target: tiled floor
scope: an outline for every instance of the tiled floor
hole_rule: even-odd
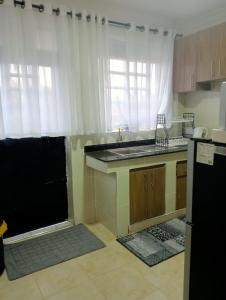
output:
[[[151,268],[147,266],[117,242],[116,243],[115,238],[102,224],[95,224],[87,227],[92,231],[101,239],[104,241],[107,247],[83,256],[35,273],[14,281],[8,281],[7,277],[5,273],[0,278],[0,300],[39,300],[43,299],[54,300],[135,300],[182,300],[183,276],[183,271],[184,255],[180,254],[170,259]]]

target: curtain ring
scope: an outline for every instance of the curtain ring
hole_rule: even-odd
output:
[[[73,15],[73,12],[71,11],[66,13],[68,14],[67,15],[71,17],[72,19]]]
[[[19,6],[20,4],[21,8],[25,8],[25,1],[24,0],[22,1],[16,1],[14,0],[14,6],[16,7],[18,4]]]
[[[87,22],[91,22],[93,20],[93,16],[89,14],[85,16],[87,17],[86,18]],[[95,22],[95,18],[94,16],[94,20]]]
[[[60,10],[61,9],[57,8],[55,10],[56,15],[59,16],[60,14]]]
[[[75,13],[75,16],[79,19],[77,20],[81,20],[82,16],[82,14],[80,13]]]
[[[154,33],[154,34],[158,34],[159,32],[159,30],[155,28],[151,28],[148,30]]]
[[[44,12],[45,8],[44,5],[40,4],[42,5],[39,5],[39,12]]]
[[[21,8],[23,8],[24,10],[25,6],[25,1],[23,0],[21,3]]]

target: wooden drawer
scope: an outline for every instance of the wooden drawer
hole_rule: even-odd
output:
[[[177,176],[186,176],[187,174],[187,161],[179,161],[181,162],[177,162],[177,172],[176,170]]]

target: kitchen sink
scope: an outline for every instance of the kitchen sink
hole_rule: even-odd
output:
[[[162,146],[150,145],[146,145],[144,146],[138,146],[123,148],[119,148],[108,150],[107,151],[114,154],[122,156],[129,156],[139,154],[153,153],[164,152],[167,148]]]

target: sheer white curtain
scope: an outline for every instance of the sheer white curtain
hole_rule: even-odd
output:
[[[81,19],[79,20],[75,18],[72,21],[72,50],[74,45],[78,45],[78,52],[77,59],[75,59],[76,65],[73,67],[77,69],[76,73],[78,73],[80,77],[80,84],[77,88],[77,93],[80,95],[77,98],[77,104],[79,112],[78,117],[78,123],[77,125],[79,134],[93,134],[106,133],[109,128],[107,115],[109,115],[110,104],[109,89],[109,63],[110,59],[109,57],[108,26],[107,18],[103,24],[102,21],[103,17],[92,14],[91,13],[89,23],[86,18],[87,13],[83,10]]]
[[[168,119],[170,119],[172,103],[172,78],[173,56],[173,51],[175,32],[169,30],[167,36],[162,29],[158,33],[150,32],[148,26],[145,27],[143,32],[137,31],[133,23],[131,28],[126,30],[112,28],[110,41],[111,61],[110,67],[111,79],[112,116],[112,126],[114,129],[121,127],[128,129],[132,131],[147,130],[155,128],[156,119],[157,113],[165,113]]]
[[[106,104],[107,94],[106,81],[108,77],[105,73],[107,69],[107,45],[106,40],[107,26],[101,24],[101,16],[96,23],[93,15],[89,23],[84,16],[80,22],[76,19],[74,11],[72,19],[66,16],[66,11],[65,7],[60,7],[60,16],[52,16],[52,7],[46,3],[44,13],[32,11],[31,2],[27,0],[25,9],[15,8],[12,0],[5,0],[3,5],[0,5],[0,138],[51,135],[49,136],[63,135],[86,134],[102,132],[106,132]]]
[[[0,6],[0,138],[11,137],[73,135],[96,134],[110,132],[121,126],[132,131],[149,130],[155,127],[156,113],[165,113],[170,116],[171,102],[171,88],[174,32],[169,31],[166,37],[161,30],[158,34],[151,33],[146,26],[144,32],[138,32],[133,24],[130,30],[109,26],[107,20],[103,24],[101,16],[91,15],[89,21],[85,10],[80,20],[75,16],[76,12],[72,12],[72,18],[67,16],[66,7],[60,6],[60,16],[53,16],[51,4],[46,3],[44,12],[40,13],[32,10],[31,0],[26,0],[26,5],[24,9],[14,7],[14,0],[6,0]]]

